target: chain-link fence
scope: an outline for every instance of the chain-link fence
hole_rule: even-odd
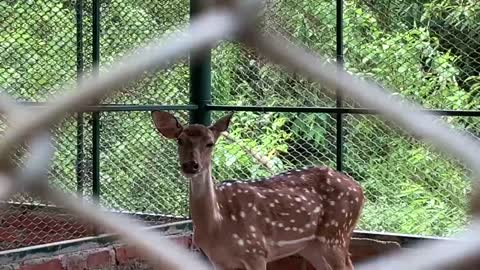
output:
[[[217,180],[238,179],[258,179],[286,170],[313,164],[324,164],[335,168],[339,158],[343,163],[342,170],[355,177],[365,188],[368,201],[358,229],[426,235],[449,236],[463,228],[467,221],[466,196],[470,189],[466,170],[456,162],[446,159],[415,140],[406,137],[373,115],[355,111],[353,102],[345,100],[344,105],[352,110],[334,110],[337,100],[335,94],[326,95],[323,86],[299,76],[288,74],[250,50],[230,42],[224,42],[212,51],[212,103],[237,110],[229,134],[219,142],[214,155],[214,175]],[[337,2],[314,0],[305,1],[269,0],[266,14],[265,27],[327,56],[331,62],[344,58],[345,68],[350,72],[372,79],[398,90],[397,94],[414,100],[429,108],[458,110],[442,112],[446,121],[475,135],[479,133],[479,112],[457,112],[480,108],[477,98],[480,87],[480,10],[474,1],[386,1],[382,2],[348,1],[344,3],[342,27],[337,24]],[[126,92],[108,98],[100,108],[98,122],[89,111],[67,120],[55,130],[57,150],[51,174],[51,182],[65,190],[88,198],[97,196],[106,208],[146,219],[153,224],[188,218],[188,184],[177,170],[175,146],[158,135],[152,124],[149,111],[162,108],[154,104],[183,105],[189,103],[189,65],[185,59],[166,71],[129,86]],[[101,65],[107,65],[126,51],[153,37],[173,32],[179,24],[189,22],[189,2],[184,0],[150,1],[115,0],[107,1],[84,0],[55,2],[44,0],[0,2],[0,85],[16,98],[26,101],[43,101],[65,80],[74,79],[82,72],[91,71],[95,61],[90,51],[98,45]],[[6,249],[97,234],[95,229],[49,204],[26,196],[19,195],[6,202],[8,206],[1,216],[0,248]],[[100,7],[99,44],[95,44],[92,31],[95,5]],[[187,123],[188,107],[178,106],[176,113]],[[99,160],[99,179],[95,177],[95,160]],[[224,112],[214,111],[211,119],[218,119]],[[338,125],[336,113],[343,113],[343,122]],[[306,107],[317,107],[317,112],[306,112]],[[343,40],[344,51],[336,47]],[[101,142],[96,150],[95,140]]]

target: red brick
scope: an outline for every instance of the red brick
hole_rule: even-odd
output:
[[[119,264],[125,264],[134,259],[140,259],[140,258],[134,247],[128,246],[121,246],[115,248],[116,260],[118,263]]]
[[[58,258],[47,261],[39,262],[33,262],[20,266],[20,270],[66,270],[62,264],[61,260]]]
[[[90,253],[87,257],[87,268],[97,268],[109,266],[114,265],[114,261],[113,254],[112,250],[108,249],[102,249],[104,250],[100,250]]]
[[[72,255],[70,256],[69,256],[64,259],[66,268],[66,270],[82,270],[87,269],[87,263],[85,259],[85,256],[79,255]]]

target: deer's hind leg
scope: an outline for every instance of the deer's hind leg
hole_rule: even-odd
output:
[[[345,250],[345,248],[334,246],[330,246],[326,244],[319,241],[312,241],[309,245],[299,252],[300,255],[312,264],[313,267],[317,270],[353,270],[353,266],[350,261],[348,251]]]

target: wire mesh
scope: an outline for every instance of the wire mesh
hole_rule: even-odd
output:
[[[165,140],[158,134],[151,118],[150,112],[111,112],[102,114],[101,145],[101,199],[104,206],[117,211],[128,211],[134,213],[155,214],[164,217],[163,222],[168,221],[168,216],[175,216],[179,219],[188,217],[188,205],[187,201],[188,187],[188,182],[180,173],[176,158],[176,147],[175,142]],[[186,113],[180,111],[176,113],[183,122],[187,123]]]
[[[24,247],[84,237],[96,234],[94,228],[81,219],[50,202],[43,200],[24,192],[19,192],[1,203],[3,209],[0,215],[0,241],[2,250]],[[51,129],[54,136],[54,143],[57,150],[53,160],[52,168],[49,174],[50,183],[64,191],[82,196],[88,200],[91,195],[91,164],[87,161],[91,161],[88,140],[84,141],[84,148],[80,148],[85,158],[78,163],[77,130],[78,125],[75,117],[71,117]],[[19,165],[24,164],[24,158],[18,158]],[[83,132],[88,133],[91,128],[87,125]],[[6,124],[2,123],[2,134]],[[86,117],[87,123],[90,117]]]
[[[217,104],[240,105],[287,106],[324,106],[331,107],[335,106],[335,97],[331,95],[326,95],[320,85],[297,74],[287,74],[276,65],[270,62],[252,49],[239,46],[234,43],[222,42],[222,44],[214,49],[212,55],[212,72],[213,102]],[[335,62],[335,3],[331,1],[317,1],[267,0],[266,5],[266,10],[262,20],[261,30],[274,32],[290,40],[294,40],[326,56],[330,61]]]
[[[100,45],[101,56],[100,63],[108,65],[128,51],[152,38],[171,34],[178,30],[179,26],[187,23],[189,16],[189,0],[175,0],[164,2],[155,0],[143,1],[115,0],[102,2],[101,7],[102,18],[100,23],[102,35]],[[106,99],[104,103],[121,104],[188,104],[189,74],[188,62],[186,58],[176,63],[172,68],[153,76],[148,76],[141,81],[130,86],[121,94],[112,96]]]
[[[359,226],[363,230],[382,232],[392,232],[430,236],[450,237],[464,229],[471,217],[468,211],[468,202],[467,197],[471,190],[470,179],[470,171],[457,161],[438,154],[429,146],[413,138],[405,136],[403,130],[387,125],[376,116],[354,115],[347,115],[345,121],[345,171],[360,182],[364,188],[367,199],[366,205]],[[464,117],[444,117],[441,119],[458,128],[464,124],[471,124],[479,120],[474,118]]]
[[[45,101],[47,97],[55,92],[64,80],[73,80],[76,75],[76,26],[75,19],[76,13],[74,3],[69,1],[57,2],[41,0],[37,1],[1,1],[0,6],[1,29],[0,40],[0,84],[7,92],[19,100],[34,101]]]
[[[478,104],[474,101],[477,96],[480,68],[478,54],[479,38],[478,34],[480,27],[478,23],[480,11],[474,1],[388,1],[382,2],[364,1],[345,1],[344,29],[346,58],[345,67],[354,74],[377,81],[395,90],[397,94],[419,103],[426,108],[447,109],[479,109]]]

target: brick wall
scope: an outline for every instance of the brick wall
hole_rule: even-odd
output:
[[[134,247],[123,245],[113,245],[105,247],[90,249],[79,251],[70,251],[55,255],[46,255],[41,258],[31,259],[0,266],[0,270],[87,270],[94,269],[111,270],[116,269],[123,270],[130,269],[149,270],[153,269],[148,265],[136,251]],[[352,245],[351,251],[353,256],[354,263],[370,258],[374,257],[391,250],[398,249],[399,245],[395,243],[384,242],[368,239],[354,239]],[[315,270],[310,265],[301,258],[296,256],[293,256],[270,263],[267,270]],[[192,244],[191,238],[187,236],[173,238],[177,243],[191,250],[197,250]]]

